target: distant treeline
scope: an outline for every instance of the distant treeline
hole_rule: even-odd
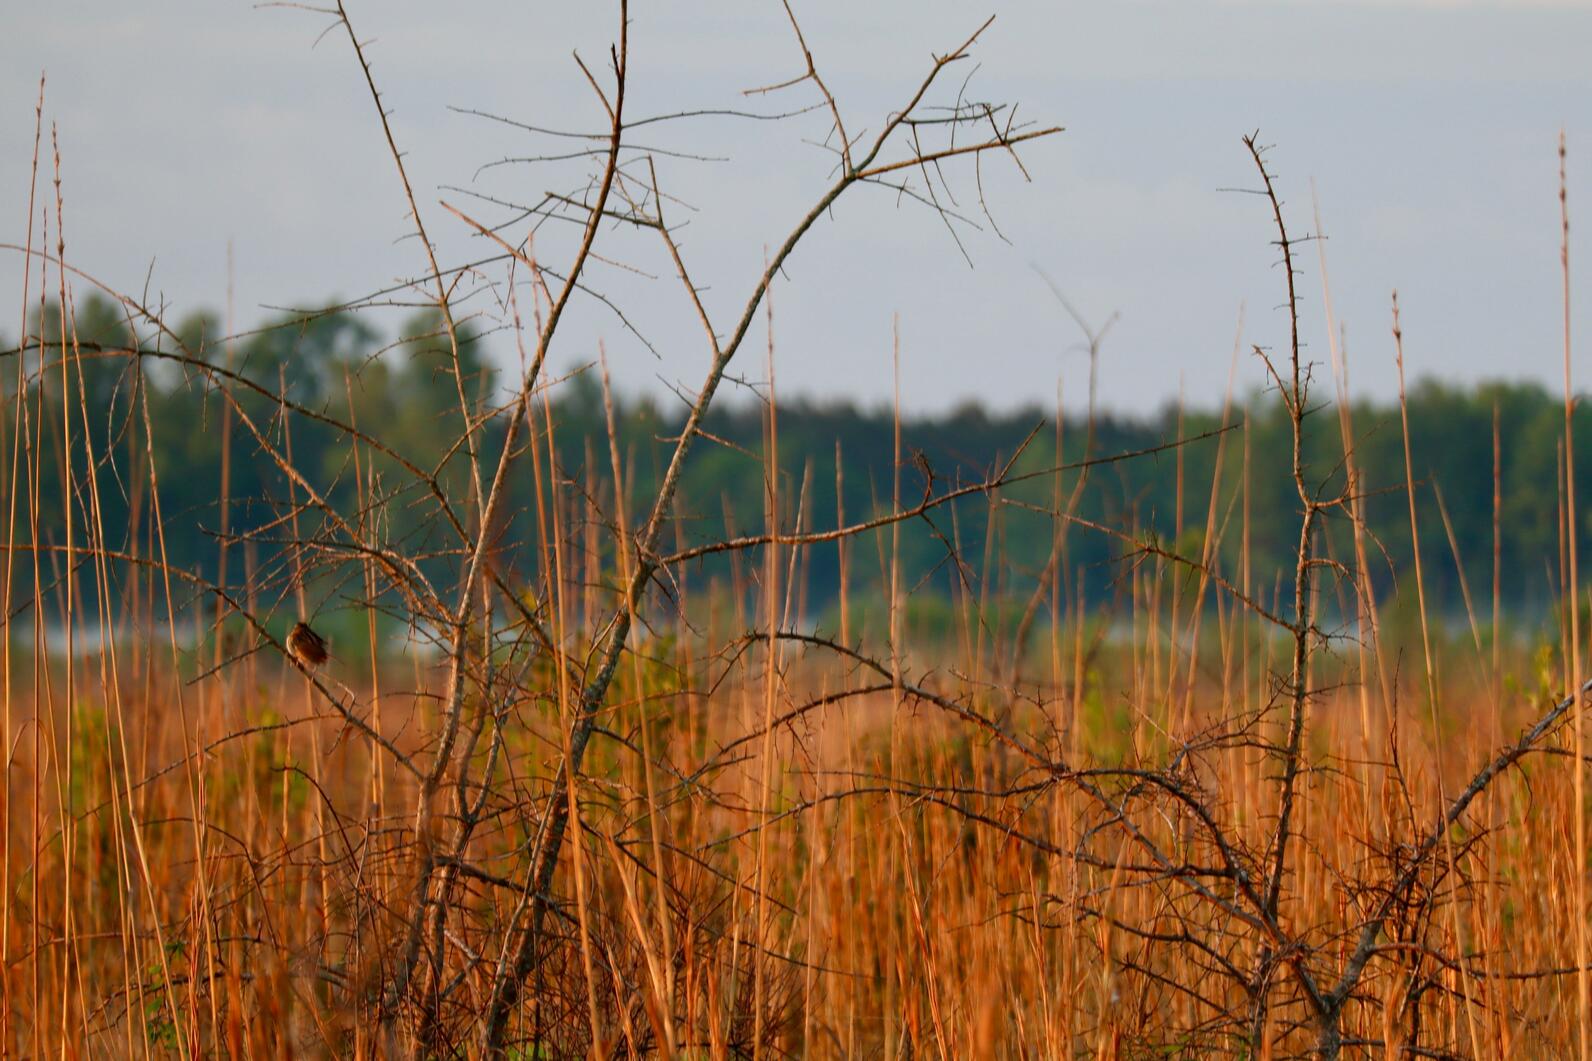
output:
[[[92,481],[108,545],[216,577],[222,529],[223,427],[231,431],[228,530],[234,541],[251,536],[256,577],[286,580],[290,501],[305,501],[198,367],[170,357],[129,357],[125,350],[197,355],[253,386],[234,390],[255,428],[286,449],[279,390],[296,406],[358,425],[416,467],[440,470],[438,480],[460,514],[471,509],[470,479],[460,436],[460,394],[437,318],[421,311],[391,340],[348,311],[288,319],[224,345],[214,315],[190,316],[165,337],[146,325],[133,331],[115,303],[90,298],[75,307],[81,383],[89,415],[62,401],[58,349],[21,353],[30,384],[30,450],[12,483],[17,353],[9,351],[4,372],[4,484],[37,496],[37,535],[49,545],[65,542],[63,440],[71,437],[74,540],[85,541]],[[902,421],[899,467],[891,412],[837,401],[781,403],[777,420],[782,526],[821,530],[837,526],[837,461],[846,523],[886,512],[898,473],[902,505],[988,478],[1020,452],[1001,503],[977,491],[902,527],[904,585],[941,594],[959,579],[1011,598],[1025,597],[1051,554],[1055,522],[1044,512],[1065,505],[1084,474],[1059,573],[1071,599],[1101,600],[1120,592],[1131,543],[1096,524],[1198,557],[1209,524],[1220,536],[1215,563],[1236,582],[1246,538],[1251,586],[1269,600],[1297,546],[1299,505],[1289,473],[1289,424],[1275,393],[1255,393],[1235,405],[1224,424],[1218,410],[1166,410],[1151,416],[1065,414],[1059,430],[1052,410],[990,413],[976,407]],[[1427,379],[1410,392],[1408,408],[1421,552],[1429,601],[1452,614],[1463,608],[1462,570],[1478,613],[1490,615],[1494,562],[1494,417],[1501,441],[1501,594],[1507,607],[1538,613],[1557,595],[1561,552],[1562,398],[1532,384],[1500,383],[1461,389]],[[744,397],[714,410],[682,483],[671,549],[764,529],[767,411]],[[1351,410],[1375,583],[1384,595],[1410,578],[1412,549],[1398,405],[1358,403]],[[552,390],[553,445],[568,519],[586,519],[583,497],[612,513],[611,462],[600,380],[588,370]],[[445,528],[394,459],[363,447],[359,467],[374,469],[377,492],[397,492],[381,514],[381,538],[419,557],[443,586],[458,572]],[[615,412],[631,522],[642,519],[685,409],[677,399],[620,399]],[[356,464],[346,435],[312,415],[290,417],[293,462],[322,496],[357,524]],[[512,502],[500,534],[500,561],[530,577],[538,571],[537,518],[532,456],[522,451],[511,470]],[[1331,493],[1345,483],[1339,412],[1322,384],[1307,420],[1308,483]],[[489,363],[478,335],[463,330],[464,400],[482,408],[508,400],[510,383]],[[801,557],[807,614],[820,614],[839,586],[838,551],[824,544]],[[1577,528],[1583,555],[1592,540],[1592,412],[1576,420]],[[863,596],[883,585],[879,551],[872,537],[852,541],[852,591]],[[503,444],[501,415],[475,436],[488,475]],[[1329,554],[1348,565],[1355,560],[1348,525],[1339,517],[1329,522]],[[720,554],[695,562],[696,581],[730,573],[730,558]],[[303,539],[336,533],[309,509],[298,532]],[[164,541],[155,532],[148,456],[153,452]],[[226,582],[242,587],[244,559],[235,551]],[[56,311],[47,307],[41,334],[54,343]],[[32,520],[24,500],[16,531],[26,541]],[[322,590],[353,594],[358,587],[327,579]],[[1222,474],[1210,516],[1218,448]],[[1166,447],[1133,459],[1102,459]]]

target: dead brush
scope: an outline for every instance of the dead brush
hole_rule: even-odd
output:
[[[146,300],[112,292],[66,262],[61,192],[28,239],[23,331],[4,398],[6,851],[0,891],[0,1049],[8,1054],[446,1056],[1341,1056],[1507,1056],[1566,1044],[1586,967],[1580,718],[1573,445],[1566,445],[1562,498],[1568,671],[1545,693],[1504,696],[1495,539],[1493,650],[1482,683],[1441,668],[1416,571],[1424,656],[1417,690],[1382,625],[1345,372],[1334,344],[1340,462],[1319,466],[1293,238],[1261,143],[1246,137],[1286,280],[1286,343],[1253,351],[1288,422],[1287,503],[1299,517],[1288,571],[1253,567],[1251,413],[1227,408],[1217,429],[1130,452],[1100,452],[1092,389],[1081,445],[1061,414],[976,477],[945,470],[903,445],[897,408],[892,475],[869,512],[845,514],[841,446],[835,445],[836,525],[812,515],[830,469],[782,459],[771,294],[807,235],[866,190],[926,209],[960,239],[989,165],[1024,167],[1019,147],[1055,133],[951,84],[985,29],[929,62],[924,79],[866,128],[845,113],[788,6],[794,66],[750,94],[809,93],[788,121],[815,121],[833,173],[779,235],[730,316],[694,275],[678,227],[686,207],[638,133],[705,116],[636,114],[626,4],[605,62],[576,61],[603,125],[582,135],[580,179],[500,218],[441,204],[493,257],[457,267],[441,262],[362,42],[341,3],[327,16],[349,41],[423,253],[403,296],[426,304],[429,327],[403,340],[446,384],[426,421],[446,425],[440,453],[418,455],[413,428],[366,397],[389,367],[378,358],[314,391],[280,359],[265,370]],[[642,265],[651,255],[675,284],[707,369],[652,452],[628,443],[602,371],[602,427],[571,467],[548,358],[572,318],[589,310],[636,327],[600,290],[592,263]],[[172,558],[151,392],[193,392],[225,433],[212,565]],[[1129,506],[1114,523],[1085,519],[1079,501],[1115,463],[1166,456],[1179,470],[1171,539]],[[702,538],[680,488],[703,445],[744,456],[759,473],[761,512],[729,511],[723,536]],[[760,322],[768,338],[760,449],[715,437],[708,417]],[[915,630],[902,534],[920,531],[940,545],[948,602],[939,640]],[[488,303],[524,358],[511,388],[493,389],[473,347]],[[1115,543],[1112,599],[1087,601],[1070,543],[1087,534]],[[332,678],[324,636],[279,614],[355,613],[369,658],[339,649]],[[813,620],[806,566],[821,549],[839,554],[838,631]],[[999,547],[1019,516],[1044,520],[1050,548],[1038,570],[1015,570]],[[1218,447],[1204,518],[1184,519],[1183,451]],[[106,290],[123,316],[112,336],[79,336],[75,288]],[[343,323],[340,309],[293,319],[289,345]],[[1420,480],[1405,426],[1404,484],[1414,542]],[[306,436],[334,439],[330,466],[303,458]],[[1096,364],[1105,336],[1068,305]],[[405,638],[401,662],[382,653],[377,622]],[[1454,721],[1481,702],[1486,726]]]

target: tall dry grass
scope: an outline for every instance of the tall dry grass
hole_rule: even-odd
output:
[[[1007,749],[829,659],[793,650],[772,677],[761,654],[683,641],[625,676],[602,726],[630,739],[592,767],[585,785],[585,920],[545,958],[515,1031],[551,1056],[584,1056],[598,1040],[610,1051],[658,1052],[667,1035],[680,1052],[845,1057],[908,1051],[949,1056],[1140,1056],[1171,1044],[1191,1054],[1244,1053],[1226,1018],[1244,1001],[1213,965],[1252,956],[1167,952],[1153,944],[1205,932],[1210,914],[1134,879],[1132,847],[1090,842],[1111,824],[1094,800],[1069,787],[1028,783]],[[182,694],[169,654],[119,661],[122,694],[64,701],[65,662],[22,666],[7,811],[11,823],[7,1047],[16,1055],[364,1056],[408,1047],[378,1040],[367,1006],[396,940],[413,883],[409,831],[418,787],[352,740],[331,748],[343,721],[307,702],[300,677],[272,664],[238,667]],[[1344,1023],[1348,1043],[1404,1043],[1469,1056],[1556,1056],[1574,1039],[1573,788],[1563,738],[1494,784],[1473,820],[1451,837],[1466,861],[1462,881],[1434,871],[1408,899],[1408,919],[1386,938]],[[1345,949],[1369,898],[1358,886],[1369,860],[1399,861],[1440,798],[1542,706],[1530,659],[1509,653],[1506,675],[1529,683],[1499,704],[1477,678],[1477,659],[1456,649],[1445,664],[1434,731],[1419,667],[1395,677],[1391,704],[1373,692],[1368,732],[1355,667],[1344,665],[1341,688],[1314,701],[1296,864],[1282,919],[1331,948]],[[965,659],[939,660],[938,690],[1006,711],[1014,733],[1053,733],[1085,764],[1147,763],[1263,696],[1288,647],[1230,631],[1206,644],[1185,723],[1175,701],[1132,695],[1185,680],[1185,643],[1168,635],[1165,578],[1141,578],[1126,621],[1162,636],[1078,641],[1071,632],[1091,621],[1067,608],[1045,647],[1054,672],[1015,697]],[[1236,842],[1266,843],[1275,793],[1266,752],[1232,749],[1197,779]],[[483,879],[465,884],[489,910],[504,908],[493,887],[524,859],[522,823],[502,821],[481,829],[471,853]],[[519,714],[509,755],[533,764],[559,745],[557,715],[544,707]],[[383,721],[414,744],[438,722],[434,698],[384,692]],[[1276,1057],[1300,1052],[1314,1039],[1296,1005],[1274,1010],[1263,1040]],[[1195,846],[1191,821],[1172,811],[1137,824],[1168,851]],[[78,689],[95,689],[108,657],[76,661]],[[465,1021],[479,1002],[466,987],[450,1020]],[[724,763],[690,785],[670,770]],[[656,769],[638,755],[644,715]],[[549,783],[543,772],[515,780],[536,793]],[[658,887],[656,829],[667,887]],[[907,647],[904,672],[925,666]]]

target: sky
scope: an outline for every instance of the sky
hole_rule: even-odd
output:
[[[1587,319],[1592,220],[1592,3],[1179,0],[794,3],[803,36],[851,131],[873,130],[908,98],[932,61],[996,15],[968,62],[947,77],[947,102],[970,73],[967,98],[1018,103],[1018,117],[1066,130],[1020,149],[1028,180],[1007,157],[944,166],[949,192],[972,223],[954,238],[932,210],[877,188],[853,188],[810,233],[773,289],[773,375],[779,396],[887,403],[896,387],[892,353],[898,338],[902,406],[929,414],[975,400],[1000,409],[1080,403],[1088,387],[1083,339],[1045,277],[1095,326],[1114,321],[1101,350],[1099,399],[1124,413],[1221,402],[1232,377],[1241,394],[1265,383],[1253,344],[1279,350],[1288,337],[1274,233],[1242,136],[1259,130],[1295,236],[1325,235],[1299,247],[1305,353],[1328,378],[1328,290],[1356,394],[1388,399],[1397,392],[1388,303],[1399,290],[1408,376],[1460,382],[1509,377],[1563,387],[1563,344],[1557,141],[1568,137],[1573,327]],[[360,297],[422,274],[426,266],[372,101],[346,35],[316,10],[221,0],[62,1],[13,5],[0,41],[0,244],[24,242],[38,78],[45,74],[44,128],[59,137],[67,262],[111,285],[182,312],[227,306],[229,244],[235,327],[250,328],[278,309]],[[495,250],[441,203],[490,224],[515,216],[502,206],[584,186],[589,161],[505,162],[567,151],[576,140],[537,135],[471,111],[566,132],[599,132],[605,115],[572,56],[578,54],[606,88],[618,8],[603,4],[348,0],[425,221],[444,267],[487,257]],[[651,147],[687,262],[718,328],[729,328],[767,256],[828,185],[827,116],[816,111],[778,122],[722,116],[638,128],[634,142]],[[632,3],[627,111],[635,118],[706,108],[775,114],[818,101],[811,84],[747,96],[803,72],[802,55],[779,3],[664,4]],[[617,386],[630,393],[696,389],[710,354],[657,239],[607,230],[585,279],[626,317],[592,296],[578,296],[550,356],[562,372],[607,355]],[[0,248],[1,333],[15,337],[21,316],[22,256]],[[500,267],[461,286],[484,327],[503,317]],[[761,321],[731,372],[766,387],[769,343]],[[555,270],[572,250],[568,225],[538,232],[536,257]],[[1577,390],[1592,381],[1591,328],[1573,360]],[[511,335],[487,339],[506,366],[519,363]],[[47,148],[42,193],[54,223]],[[403,310],[372,317],[390,335]]]

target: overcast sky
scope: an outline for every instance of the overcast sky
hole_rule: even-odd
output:
[[[1314,231],[1311,188],[1319,201],[1334,304],[1345,330],[1355,390],[1385,397],[1395,389],[1388,301],[1400,289],[1409,373],[1458,380],[1521,376],[1560,386],[1562,355],[1556,137],[1569,136],[1573,269],[1589,277],[1592,221],[1592,3],[1292,2],[868,2],[795,4],[808,44],[852,131],[873,128],[908,96],[935,53],[950,50],[991,13],[999,16],[977,48],[969,98],[1020,102],[1020,116],[1067,129],[1022,151],[1031,184],[1004,158],[986,160],[982,184],[1004,243],[979,212],[971,165],[946,167],[952,193],[981,230],[961,232],[971,267],[936,215],[875,188],[854,189],[813,232],[774,292],[779,392],[883,401],[891,394],[891,320],[899,313],[904,403],[925,412],[976,399],[1004,407],[1083,398],[1086,368],[1078,333],[1035,270],[1044,270],[1094,322],[1120,314],[1103,351],[1101,399],[1120,410],[1153,410],[1185,391],[1194,403],[1220,402],[1242,306],[1245,344],[1280,345],[1287,338],[1269,216],[1261,199],[1225,190],[1257,186],[1241,135],[1260,129],[1298,234]],[[0,242],[23,242],[37,79],[47,72],[45,115],[60,131],[68,261],[123,290],[149,290],[180,311],[225,305],[227,243],[235,245],[237,325],[246,328],[277,307],[361,296],[423,270],[372,104],[347,39],[316,12],[222,0],[142,0],[138,4],[59,1],[10,5],[0,42]],[[508,216],[478,195],[519,203],[578,186],[588,163],[488,164],[570,147],[460,109],[568,131],[599,131],[603,113],[570,55],[576,50],[603,81],[616,15],[601,3],[349,1],[443,264],[483,257],[492,250],[438,204],[443,199],[487,221]],[[745,298],[763,257],[823,190],[832,162],[821,146],[827,119],[815,113],[782,123],[726,118],[647,126],[636,142],[716,160],[658,159],[691,266],[721,327]],[[814,101],[810,85],[756,98],[742,92],[800,74],[800,55],[778,3],[663,4],[634,0],[628,112],[636,117],[707,107],[775,113]],[[695,387],[708,357],[659,250],[621,237],[625,262],[662,279],[595,262],[588,277],[654,345],[651,353],[602,304],[584,299],[553,356],[560,369],[591,360],[600,338],[625,388]],[[1328,358],[1317,247],[1303,252],[1304,325],[1312,357]],[[21,257],[0,251],[0,292],[14,292],[0,332],[17,334]],[[766,377],[761,330],[738,371]],[[564,245],[549,231],[536,249],[555,268]],[[1241,358],[1239,387],[1259,386],[1260,366]],[[513,361],[513,342],[499,336],[493,349]],[[470,307],[494,311],[486,291]]]

